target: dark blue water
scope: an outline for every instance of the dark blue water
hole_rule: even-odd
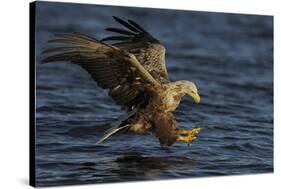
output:
[[[37,76],[36,105],[36,177],[38,186],[46,186],[89,183],[99,183],[144,180],[150,180],[212,176],[262,173],[273,172],[273,18],[268,16],[241,15],[201,12],[180,11],[94,6],[87,5],[46,3],[41,2],[37,4],[36,31]],[[40,52],[47,47],[45,42],[53,37],[55,33],[76,31],[100,38],[110,35],[103,29],[112,25],[119,26],[112,19],[113,15],[123,18],[128,18],[136,21],[166,45],[167,51],[167,64],[170,80],[190,80],[196,83],[202,98],[202,103],[198,105],[193,103],[190,98],[184,98],[175,114],[180,125],[185,128],[198,127],[202,128],[200,135],[190,148],[183,143],[178,143],[168,148],[161,148],[156,138],[151,135],[124,135],[116,136],[101,145],[94,144],[120,115],[124,115],[108,96],[93,82],[88,74],[78,66],[66,63],[56,63],[45,65],[40,65],[41,56]]]

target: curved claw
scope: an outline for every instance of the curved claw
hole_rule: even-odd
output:
[[[194,140],[198,137],[197,136],[201,130],[201,128],[192,128],[194,129],[186,130],[182,129],[179,131],[179,135],[177,137],[177,141],[182,141],[189,145],[190,147],[193,141]],[[184,135],[186,136],[183,136]]]

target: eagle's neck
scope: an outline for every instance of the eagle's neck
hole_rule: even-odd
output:
[[[157,92],[157,93],[153,99],[152,100],[153,107],[157,109],[158,111],[167,112],[171,112],[175,110],[178,106],[180,102],[182,97],[185,93],[185,92],[183,89],[176,85],[172,83],[170,83],[166,85],[163,90]]]

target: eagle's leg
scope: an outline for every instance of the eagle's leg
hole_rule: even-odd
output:
[[[186,130],[182,128],[178,128],[177,133],[178,133],[177,140],[178,141],[182,141],[188,144],[192,144],[193,140],[195,140],[201,129],[202,128],[195,128],[188,130]]]

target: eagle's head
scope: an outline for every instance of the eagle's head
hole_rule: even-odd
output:
[[[192,97],[196,103],[200,103],[200,94],[199,96],[198,91],[196,86],[193,82],[184,80],[180,80],[182,81],[176,81],[175,83],[179,88],[182,94],[184,95],[188,95]]]

